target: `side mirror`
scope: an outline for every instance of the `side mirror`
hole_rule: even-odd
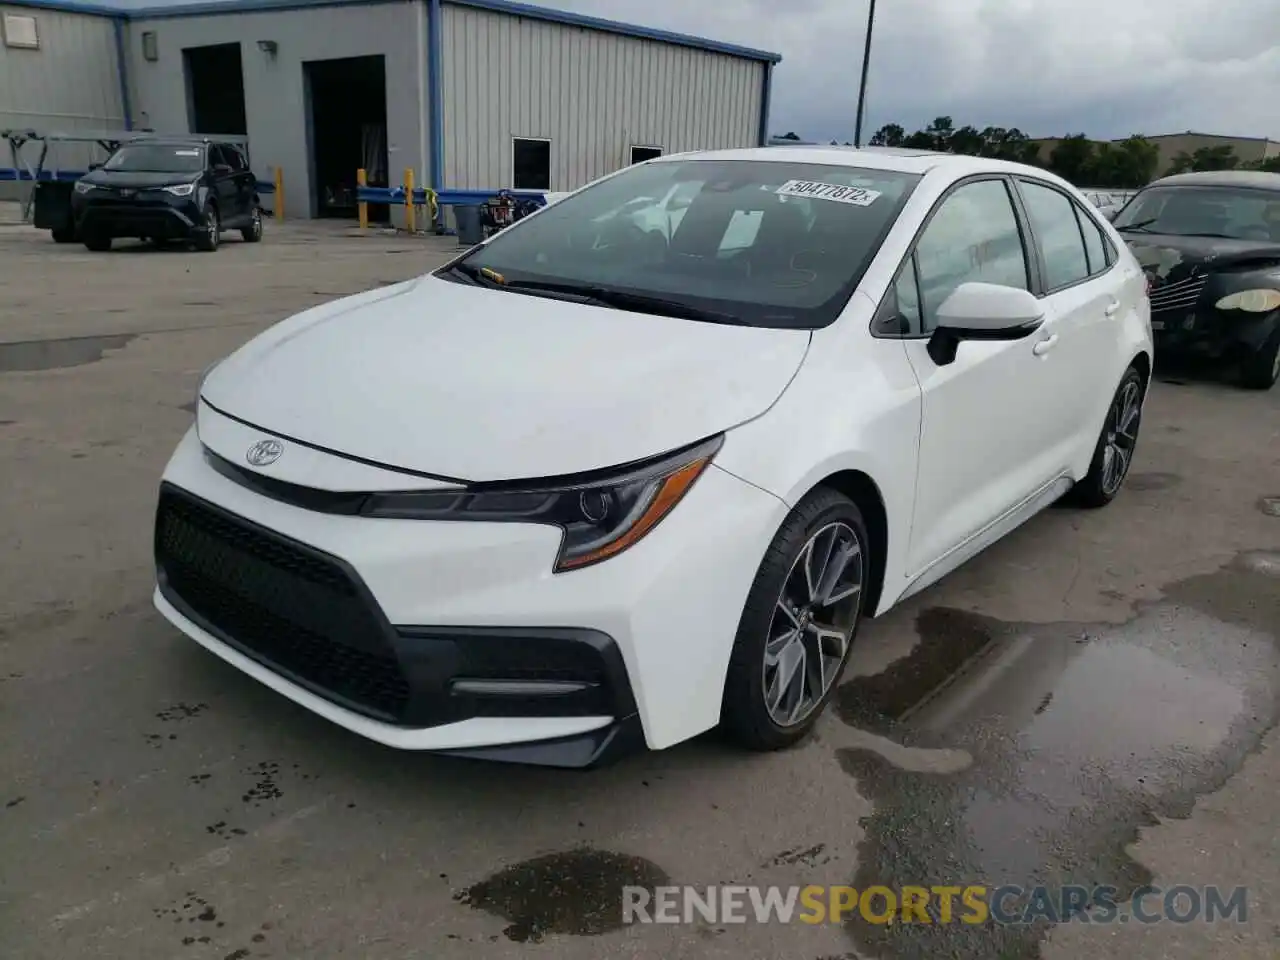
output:
[[[1108,211],[1104,214],[1106,218],[1109,222],[1113,222],[1116,218],[1120,211],[1119,209],[1115,209]]]
[[[1041,326],[1046,310],[1039,300],[1028,291],[1014,287],[980,282],[966,282],[955,289],[939,307],[935,331],[929,343],[929,355],[941,366],[953,362],[960,342],[967,340],[1015,340],[1024,338]]]
[[[213,173],[220,175],[227,175],[233,172],[232,166],[225,164],[215,164],[213,168]]]

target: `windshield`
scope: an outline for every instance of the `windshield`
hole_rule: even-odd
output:
[[[1243,187],[1193,186],[1154,186],[1139,193],[1114,219],[1113,224],[1120,231],[1192,236],[1214,236],[1235,239],[1280,242],[1280,193]]]
[[[132,144],[122,146],[103,164],[103,168],[110,171],[176,173],[196,173],[204,170],[203,148],[193,145]]]
[[[832,322],[842,309],[918,179],[917,175],[851,167],[771,161],[671,160],[631,168],[567,198],[498,235],[464,259],[465,267],[498,275],[510,286],[549,284],[564,294],[578,289],[637,295],[685,308],[682,315],[740,324],[790,328],[816,328]]]

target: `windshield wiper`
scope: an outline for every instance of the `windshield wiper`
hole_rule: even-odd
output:
[[[517,280],[505,282],[504,286],[512,289],[580,297],[584,300],[620,309],[678,318],[737,325],[746,325],[742,319],[734,314],[702,308],[680,301],[616,290],[599,286],[545,281],[529,281]]]
[[[1123,226],[1117,226],[1115,229],[1120,232],[1138,231],[1147,232],[1157,232],[1147,229],[1150,225],[1156,222],[1157,217],[1153,217]]]
[[[458,262],[444,268],[440,273],[459,275],[464,277],[475,285],[496,288],[502,288],[505,284],[489,275],[484,268],[480,268],[465,262]]]

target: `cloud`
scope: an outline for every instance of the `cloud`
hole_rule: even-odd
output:
[[[1280,16],[1263,0],[957,0],[879,0],[874,33],[866,131],[893,120],[912,130],[943,114],[960,124],[1015,126],[1037,137],[1079,131],[1098,137],[1194,130],[1232,135],[1280,137],[1280,119],[1273,104],[1280,85]],[[791,130],[811,138],[852,139],[867,8],[860,0],[723,0],[711,3],[640,0],[551,0],[550,6],[778,51],[785,57],[775,76],[771,127],[779,133]]]

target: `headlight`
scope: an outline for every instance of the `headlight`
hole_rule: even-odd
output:
[[[1220,299],[1214,306],[1219,310],[1239,310],[1251,313],[1266,313],[1280,308],[1280,290],[1268,289],[1254,289],[1234,293]]]
[[[483,484],[461,490],[382,493],[370,495],[362,511],[364,515],[378,518],[538,523],[559,526],[564,532],[555,572],[577,569],[615,556],[638,542],[672,510],[702,473],[722,445],[722,435],[678,453],[631,468],[543,485],[535,483],[518,487]]]
[[[96,189],[97,189],[96,185],[82,181],[76,181],[74,185],[75,192],[82,194],[86,194]]]
[[[166,192],[179,197],[183,197],[191,195],[195,188],[195,183],[184,184],[167,186],[163,188]]]

